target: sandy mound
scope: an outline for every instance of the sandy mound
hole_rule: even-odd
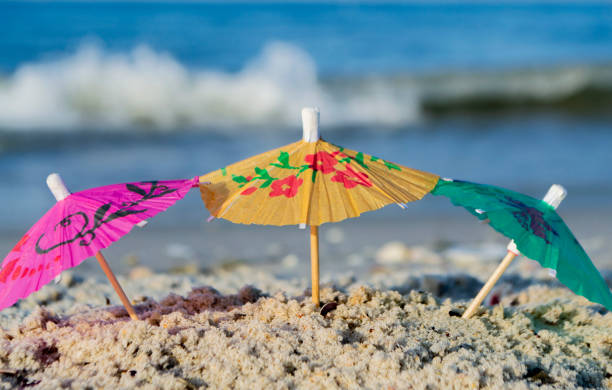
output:
[[[365,287],[353,287],[349,290],[327,288],[322,291],[322,301],[337,302],[337,308],[322,316],[306,296],[290,297],[280,293],[267,297],[254,287],[245,287],[234,295],[223,295],[211,288],[195,288],[185,297],[170,295],[159,301],[146,299],[136,306],[142,321],[129,321],[122,307],[89,308],[70,315],[60,315],[45,309],[37,309],[16,327],[0,333],[1,388],[25,387],[38,388],[157,388],[161,389],[210,388],[383,388],[387,389],[484,388],[612,388],[612,314],[547,286],[532,286],[520,292],[505,295],[499,305],[490,310],[484,308],[474,319],[464,320],[458,317],[465,307],[464,302],[437,299],[429,293],[412,291],[402,295],[396,291],[377,290]],[[562,296],[541,304],[539,297]]]

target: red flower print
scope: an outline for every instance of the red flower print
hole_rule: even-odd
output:
[[[241,192],[241,195],[250,195],[256,191],[257,189],[257,187],[249,187]]]
[[[350,157],[346,155],[346,154],[339,150],[337,150],[332,153],[332,156],[336,157],[337,156],[338,156],[342,159],[346,158]]]
[[[367,174],[355,171],[351,166],[347,164],[346,166],[346,170],[340,170],[336,171],[336,175],[331,178],[332,181],[335,182],[343,183],[344,187],[348,189],[354,188],[355,186],[360,185],[367,187],[372,187],[372,182],[368,178]]]
[[[15,281],[14,280],[18,279],[21,272],[21,265],[17,265],[17,266],[12,274],[11,279],[11,280]]]
[[[19,258],[12,260],[5,265],[4,265],[0,271],[0,282],[5,283],[7,279],[13,271],[15,267],[15,266],[19,260]]]
[[[254,192],[256,191],[257,187],[253,186],[243,190],[240,194],[243,195],[250,195]],[[249,183],[253,180],[253,176],[251,175],[244,177],[244,181],[245,180],[241,185],[240,183],[239,188],[241,188]]]
[[[271,185],[272,190],[269,195],[270,197],[274,197],[283,195],[289,198],[296,196],[299,188],[303,182],[303,179],[297,177],[292,175],[287,177],[283,179],[275,180]]]
[[[322,151],[312,154],[306,155],[305,160],[309,165],[310,168],[316,171],[320,171],[324,174],[330,173],[334,171],[334,167],[337,163],[337,161],[333,155],[326,151]]]

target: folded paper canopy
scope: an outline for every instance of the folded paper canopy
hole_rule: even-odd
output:
[[[39,289],[54,278],[65,269],[75,266],[128,233],[135,225],[165,210],[178,200],[183,198],[191,188],[198,185],[198,177],[188,180],[156,181],[110,185],[86,190],[72,194],[55,204],[23,237],[5,258],[0,269],[0,310],[9,306]]]
[[[612,312],[612,294],[605,281],[570,230],[552,206],[543,201],[512,191],[498,187],[456,180],[441,179],[433,190],[431,194],[448,196],[453,204],[464,207],[475,216],[482,220],[487,220],[492,227],[502,234],[514,240],[519,251],[527,257],[537,261],[544,267],[554,270],[557,278],[574,292],[594,302],[600,303]]]
[[[300,141],[247,159],[200,177],[200,181],[212,183],[200,187],[202,199],[213,216],[244,224],[285,225],[304,224],[314,226],[358,216],[364,212],[377,209],[392,203],[401,204],[420,199],[436,185],[439,176],[397,165],[379,158],[343,148],[320,139],[315,142]]]

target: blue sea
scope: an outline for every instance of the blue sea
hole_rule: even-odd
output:
[[[329,141],[443,176],[494,184],[540,197],[553,182],[565,185],[569,193],[564,208],[595,211],[610,222],[612,205],[612,4],[608,3],[391,3],[176,3],[172,2],[0,2],[0,202],[1,230],[16,238],[54,203],[44,183],[48,173],[60,172],[71,191],[124,181],[189,178],[298,139],[301,135],[300,109],[305,106],[320,107],[322,136]],[[198,224],[208,216],[196,194],[163,221],[167,224]],[[414,212],[437,214],[439,203],[418,202]]]

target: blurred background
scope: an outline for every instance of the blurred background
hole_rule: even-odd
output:
[[[17,240],[55,202],[44,184],[48,173],[59,172],[72,192],[95,186],[127,181],[190,178],[301,138],[300,108],[304,106],[320,106],[322,136],[329,141],[442,176],[493,184],[541,197],[552,183],[564,184],[569,194],[559,210],[599,267],[611,263],[612,196],[612,3],[467,3],[279,3],[119,2],[0,2],[0,252],[7,253]],[[256,261],[282,259],[285,265],[307,264],[306,232],[293,228],[268,228],[232,225],[224,221],[205,223],[208,214],[195,190],[184,200],[108,250],[111,255],[159,269],[194,262],[201,266],[236,260]],[[463,211],[452,207],[447,200],[429,196],[404,210],[391,206],[358,219],[323,227],[322,255],[367,265],[379,247],[390,240],[443,247],[446,242],[497,242],[502,256],[504,240]],[[333,262],[322,262],[323,272]]]

